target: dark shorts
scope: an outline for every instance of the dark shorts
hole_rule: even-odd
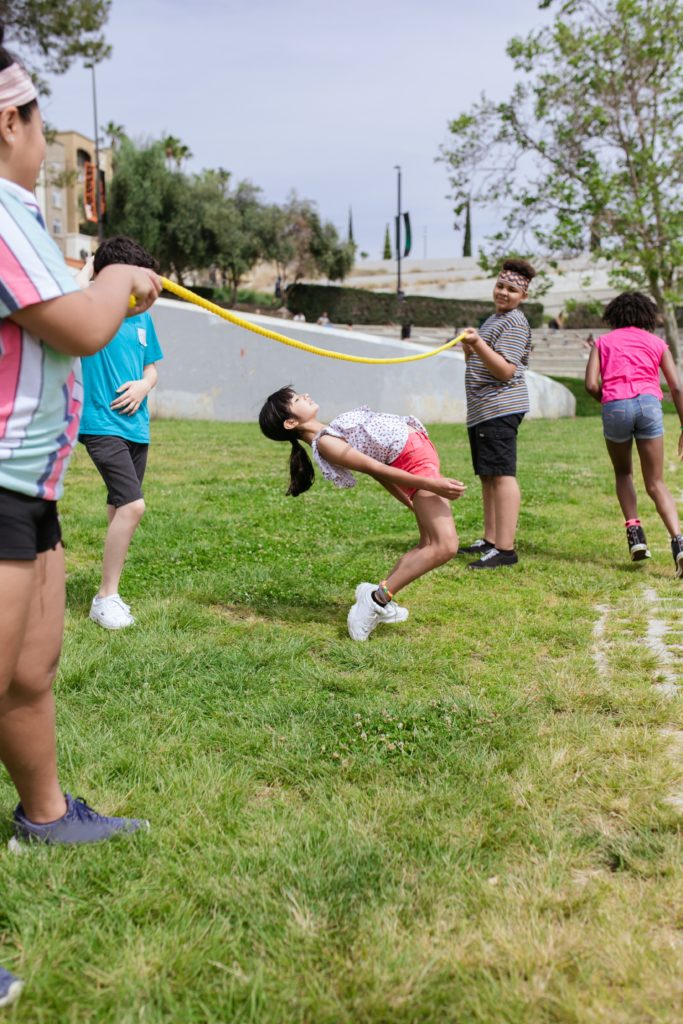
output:
[[[474,471],[478,476],[516,476],[517,432],[525,414],[517,413],[491,419],[468,428],[468,433]]]
[[[49,501],[0,488],[0,560],[35,560],[38,554],[55,548],[61,543],[61,531],[57,511],[57,501]]]
[[[107,503],[115,507],[119,507],[143,498],[141,486],[145,473],[149,444],[133,442],[120,437],[112,436],[83,434],[78,437],[86,448],[92,460],[102,477],[107,488]]]

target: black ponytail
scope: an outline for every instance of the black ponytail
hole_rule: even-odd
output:
[[[282,388],[268,397],[259,414],[259,423],[262,433],[271,440],[289,442],[292,447],[289,464],[290,478],[290,485],[286,493],[292,496],[297,496],[311,488],[314,480],[314,469],[308,454],[300,443],[294,430],[285,427],[285,420],[292,418],[291,403],[296,394],[291,385]]]
[[[0,71],[3,71],[14,63],[22,64],[3,46],[5,29],[4,24],[0,23]],[[38,106],[37,100],[34,99],[16,108],[22,122],[28,124],[31,120],[34,113]]]

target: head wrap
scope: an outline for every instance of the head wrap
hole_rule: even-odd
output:
[[[498,279],[513,285],[519,288],[524,292],[527,292],[529,286],[530,280],[522,274],[508,269],[503,269],[498,275]]]
[[[0,72],[0,110],[13,106],[20,107],[37,98],[37,91],[30,77],[24,68],[15,62]]]

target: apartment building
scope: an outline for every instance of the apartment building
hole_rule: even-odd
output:
[[[97,247],[96,224],[88,223],[85,216],[84,196],[85,164],[95,162],[95,145],[93,140],[75,131],[56,132],[48,144],[45,161],[41,169],[36,193],[49,232],[69,262],[80,263]],[[101,148],[99,154],[99,164],[107,182],[111,177],[111,150]],[[86,226],[95,231],[91,234],[84,230]]]

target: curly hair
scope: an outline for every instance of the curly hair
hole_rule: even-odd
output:
[[[622,293],[613,299],[605,308],[601,318],[613,329],[628,327],[637,327],[650,332],[654,331],[657,320],[657,308],[654,302],[645,294],[636,291]]]
[[[116,236],[107,240],[100,245],[94,255],[94,270],[95,274],[99,273],[103,268],[113,264],[123,264],[142,267],[158,272],[160,268],[159,263],[156,258],[134,240],[125,236]]]
[[[521,275],[530,281],[538,274],[535,268],[526,260],[519,258],[509,258],[504,261],[500,269],[503,270],[508,270]]]

